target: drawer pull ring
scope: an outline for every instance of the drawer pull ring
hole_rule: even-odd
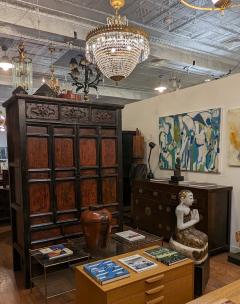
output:
[[[159,297],[153,300],[145,302],[147,303],[145,304],[157,304],[163,302],[164,298],[164,296],[160,296],[162,297]]]
[[[164,274],[161,275],[147,279],[146,282],[146,283],[150,284],[161,280],[164,278]]]
[[[146,291],[147,296],[148,295],[152,295],[157,293],[163,290],[165,286],[163,285],[158,287],[157,287],[153,289]]]

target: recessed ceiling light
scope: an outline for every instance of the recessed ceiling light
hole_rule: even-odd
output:
[[[210,82],[212,80],[208,78],[208,79],[203,80],[206,82]]]
[[[163,93],[166,89],[167,91],[167,87],[163,86],[158,86],[160,87],[157,87],[154,89],[160,93]]]

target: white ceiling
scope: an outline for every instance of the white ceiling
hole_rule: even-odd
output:
[[[111,81],[106,80],[104,87],[100,89],[101,97],[99,101],[110,100],[117,103],[126,103],[147,98],[156,95],[154,88],[162,84],[166,85],[169,91],[176,90],[176,80],[181,83],[182,88],[198,84],[209,78],[214,79],[239,71],[240,53],[240,9],[232,9],[225,12],[224,16],[216,12],[203,12],[191,10],[185,7],[176,0],[126,0],[126,5],[120,14],[127,15],[131,23],[142,27],[150,33],[151,49],[151,56],[146,62],[138,66],[130,77],[116,85]],[[87,32],[92,28],[98,25],[105,24],[106,18],[112,11],[108,0],[24,0],[2,0],[0,4],[0,45],[7,45],[9,49],[8,56],[16,56],[16,47],[20,37],[24,38],[28,55],[33,59],[34,69],[35,87],[40,86],[42,77],[47,77],[51,60],[47,45],[52,41],[56,47],[57,52],[53,55],[58,77],[63,81],[69,71],[68,66],[70,59],[84,50],[84,40]],[[0,73],[0,99],[2,100],[11,93],[11,80],[8,75]],[[210,0],[191,0],[195,3],[210,3]],[[77,34],[77,39],[73,40],[74,30]]]

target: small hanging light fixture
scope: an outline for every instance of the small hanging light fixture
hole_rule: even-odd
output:
[[[21,41],[18,46],[18,50],[19,56],[15,57],[12,58],[13,62],[12,74],[13,82],[13,87],[16,88],[20,86],[21,87],[25,90],[27,91],[32,89],[33,84],[32,65],[32,59],[28,57],[26,55],[24,43]]]
[[[47,82],[50,88],[58,95],[60,92],[60,87],[59,80],[56,78],[55,73],[55,67],[53,63],[53,54],[56,50],[52,43],[49,46],[49,51],[51,55],[51,59],[50,72],[50,80]]]
[[[11,61],[7,55],[6,51],[7,53],[8,48],[7,47],[3,45],[2,47],[2,51],[5,52],[5,53],[4,57],[3,55],[0,61],[0,68],[1,68],[5,71],[9,71],[7,70],[12,69],[13,65],[11,62]]]

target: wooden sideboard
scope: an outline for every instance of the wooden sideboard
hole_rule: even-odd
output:
[[[130,277],[104,285],[101,285],[84,272],[83,266],[76,267],[76,286],[77,292],[76,299],[76,303],[87,304],[154,304],[184,304],[193,299],[194,283],[194,276],[193,274],[194,270],[193,263],[190,259],[172,266],[166,266],[158,262],[157,263],[158,265],[150,270],[137,273],[128,268],[130,273]],[[118,259],[136,254],[145,255],[143,251],[147,249],[142,249],[133,252],[113,257],[112,260],[119,263]]]
[[[11,211],[12,221],[14,270],[24,270],[26,287],[29,282],[29,249],[38,248],[83,235],[80,220],[81,212],[87,209],[90,205],[102,208],[107,208],[112,214],[112,225],[115,231],[121,229],[122,223],[122,148],[121,113],[122,106],[107,104],[81,103],[59,98],[53,98],[34,95],[16,94],[4,103],[7,117],[7,131],[9,163]]]
[[[196,227],[207,234],[209,238],[209,253],[213,254],[224,251],[229,251],[230,241],[231,207],[231,197],[232,187],[218,186],[211,186],[201,184],[197,185],[189,184],[179,185],[166,182],[134,181],[133,189],[132,212],[133,220],[136,227],[154,234],[163,236],[168,241],[176,226],[176,222],[175,209],[178,203],[178,193],[184,189],[188,189],[192,191],[196,200],[192,208],[198,208],[200,215],[200,222]]]

